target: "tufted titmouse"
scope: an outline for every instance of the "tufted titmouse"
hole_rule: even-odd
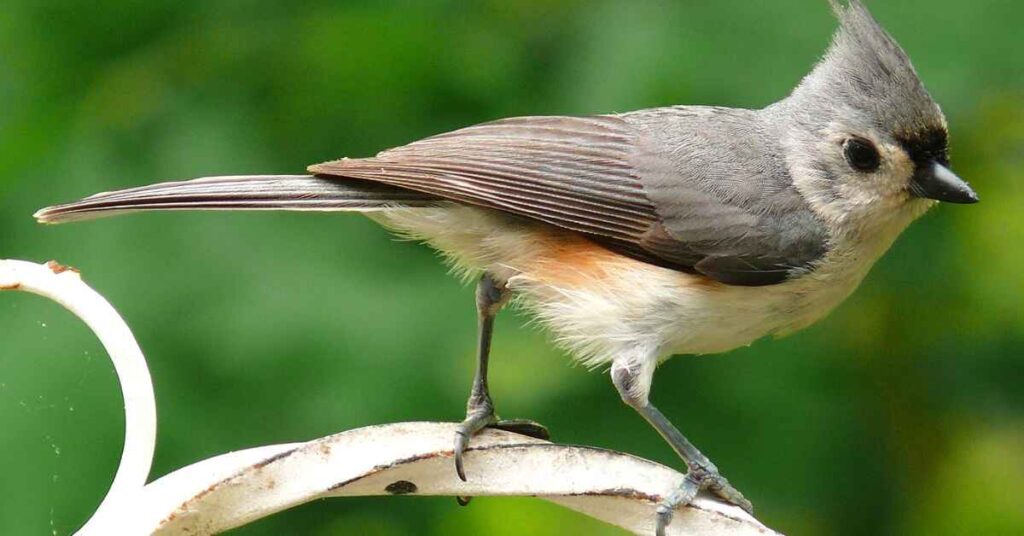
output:
[[[485,426],[499,425],[487,387],[487,367],[493,318],[513,294],[538,316],[577,359],[590,366],[610,365],[612,380],[623,400],[648,420],[685,461],[689,471],[683,484],[660,505],[656,527],[662,534],[674,509],[705,489],[750,511],[751,505],[648,400],[655,365],[670,355],[725,352],[766,335],[792,332],[817,321],[849,295],[904,228],[938,201],[970,204],[979,200],[970,187],[949,169],[946,120],[918,78],[907,56],[858,0],[831,1],[841,25],[823,59],[787,98],[760,110],[681,106],[590,117],[526,117],[501,120],[435,136],[365,158],[343,159],[310,166],[311,175],[212,177],[105,193],[37,212],[39,222],[54,223],[140,210],[209,209],[359,211],[400,233],[424,240],[446,254],[457,268],[480,276],[476,294],[480,326],[477,368],[465,418],[455,438],[455,468],[465,480],[461,456],[471,436]]]

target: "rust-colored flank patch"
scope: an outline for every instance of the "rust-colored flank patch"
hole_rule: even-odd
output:
[[[662,272],[666,269],[631,258],[612,251],[577,234],[558,230],[546,230],[533,233],[533,245],[538,254],[535,261],[525,268],[528,275],[539,280],[574,286],[602,282],[612,285],[624,279],[617,276],[624,272],[632,274],[654,271]],[[702,275],[674,271],[680,286],[692,286],[707,290],[721,289],[724,284]],[[624,278],[629,281],[635,278]]]

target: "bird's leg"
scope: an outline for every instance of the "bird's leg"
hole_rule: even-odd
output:
[[[648,421],[679,455],[687,466],[688,471],[682,484],[660,503],[657,509],[656,532],[657,536],[663,536],[676,508],[681,505],[689,505],[701,490],[707,490],[716,496],[751,513],[753,508],[751,503],[720,474],[716,466],[689,441],[658,409],[650,403],[647,396],[653,367],[648,371],[638,371],[636,367],[614,365],[611,372],[614,385],[625,403],[633,408]],[[637,381],[648,383],[642,389],[636,389]]]
[[[476,288],[476,301],[478,316],[478,338],[477,365],[470,395],[467,402],[467,411],[465,420],[458,427],[455,437],[454,455],[457,474],[461,480],[466,481],[463,463],[463,454],[471,436],[486,426],[497,422],[492,399],[489,394],[487,374],[494,319],[497,313],[508,300],[508,288],[494,280],[488,273],[480,278]]]
[[[470,395],[467,404],[466,418],[459,426],[455,434],[454,452],[456,471],[460,479],[466,481],[463,463],[463,455],[471,436],[483,428],[488,426],[543,439],[548,439],[547,430],[542,426],[531,421],[520,420],[498,421],[494,411],[494,406],[488,390],[487,373],[494,319],[499,310],[503,307],[510,297],[510,291],[504,283],[500,283],[486,273],[479,281],[476,290],[476,298],[479,326],[479,338],[476,370]]]

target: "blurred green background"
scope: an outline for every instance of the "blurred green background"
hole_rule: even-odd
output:
[[[307,163],[368,154],[434,133],[504,116],[600,113],[679,103],[760,107],[786,95],[823,52],[835,25],[824,0],[632,1],[304,1],[6,1],[0,13],[0,257],[60,261],[73,265],[124,314],[146,352],[154,377],[161,423],[153,476],[227,450],[310,438],[381,422],[461,419],[472,373],[475,332],[472,290],[454,281],[428,248],[398,241],[361,216],[299,213],[150,214],[58,227],[38,227],[29,216],[39,207],[104,190],[204,175],[301,172]],[[902,43],[951,122],[954,166],[983,196],[977,207],[941,206],[906,232],[854,296],[827,320],[799,334],[715,357],[672,359],[656,376],[653,399],[756,505],[761,520],[789,534],[1020,534],[1024,529],[1024,139],[1024,67],[1019,27],[1024,3],[1001,0],[894,0],[873,2],[875,14]],[[69,534],[88,517],[109,485],[120,453],[123,423],[118,386],[102,349],[83,325],[51,302],[7,292],[0,299],[0,534]],[[556,440],[622,450],[680,467],[673,453],[617,396],[605,375],[577,368],[515,313],[498,320],[491,380],[503,416],[533,418],[550,426]],[[479,499],[466,509],[443,497],[320,501],[259,522],[236,534],[621,534],[617,530],[533,499]]]

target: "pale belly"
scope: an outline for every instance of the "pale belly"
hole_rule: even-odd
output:
[[[525,295],[528,307],[535,311],[563,343],[589,365],[599,365],[610,361],[640,345],[649,348],[661,359],[677,354],[710,354],[728,351],[770,335],[783,335],[803,328],[821,319],[842,302],[858,285],[867,271],[838,274],[817,273],[791,282],[766,287],[739,287],[711,283],[703,278],[656,267],[634,261],[605,269],[608,276],[586,280],[586,284],[575,284],[527,270],[510,279],[511,285]]]
[[[444,208],[399,210],[373,214],[372,218],[401,233],[425,240],[448,256],[452,264],[469,276],[484,270],[508,282],[521,304],[534,313],[552,332],[556,340],[587,366],[601,366],[627,353],[643,353],[662,358],[675,354],[703,354],[724,352],[747,344],[767,335],[788,333],[809,325],[829,313],[854,290],[881,252],[856,250],[830,256],[814,273],[779,285],[760,287],[727,286],[701,277],[662,268],[617,255],[574,234],[543,226],[529,225],[496,212],[452,204]]]

